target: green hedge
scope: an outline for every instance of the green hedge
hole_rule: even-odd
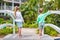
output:
[[[12,20],[5,20],[2,18],[0,18],[0,24],[8,23],[12,23]]]
[[[37,28],[38,27],[36,23],[28,24],[29,23],[24,23],[23,26],[23,28]]]
[[[12,34],[13,32],[13,28],[11,27],[6,27],[2,29],[0,29],[0,36],[3,35]],[[16,26],[15,28],[16,30],[15,29],[16,33],[18,30]]]
[[[52,36],[57,36],[58,32],[56,31],[52,28],[48,26],[46,27],[45,28],[44,33]]]

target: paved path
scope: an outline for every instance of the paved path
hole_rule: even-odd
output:
[[[36,29],[24,28],[26,29],[22,29],[22,37],[19,38],[16,33],[15,35],[10,34],[4,37],[3,40],[54,40],[54,39],[47,35],[46,35],[39,37],[40,36],[36,34]]]

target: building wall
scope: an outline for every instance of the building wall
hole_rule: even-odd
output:
[[[0,2],[0,10],[13,10],[14,8],[14,6],[18,6],[23,2],[27,1],[25,0],[3,0],[3,2]],[[1,13],[0,15],[2,15]],[[6,15],[5,13],[4,15]],[[21,3],[21,1],[22,1],[22,2]]]

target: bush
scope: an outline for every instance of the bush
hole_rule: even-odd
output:
[[[0,18],[0,24],[8,23],[12,23],[12,20],[5,20],[2,18]]]
[[[37,24],[30,24],[29,28],[37,28]]]
[[[31,24],[25,23],[23,24],[23,28],[37,28],[37,24],[33,24],[35,23]]]
[[[3,24],[4,19],[2,18],[0,18],[0,24]]]
[[[56,31],[52,28],[48,26],[46,27],[45,28],[44,33],[52,36],[57,36],[58,32]]]
[[[52,14],[48,16],[47,16],[45,20],[47,22],[45,23],[50,23],[55,25],[59,27],[60,27],[60,15],[58,14]]]
[[[23,28],[29,28],[29,24],[25,23],[23,24]]]
[[[38,13],[38,3],[37,5],[38,1],[36,0],[30,0],[26,2],[20,6],[21,11],[24,19],[24,23],[25,22],[23,27],[27,28],[28,26],[28,28],[31,27],[29,28],[38,27],[34,25],[36,24],[34,23],[33,22],[35,21],[36,21],[36,20]],[[32,23],[33,23],[33,24],[32,24]]]
[[[12,34],[13,32],[13,28],[11,27],[6,27],[2,29],[0,29],[0,36],[3,35]],[[17,27],[14,28],[16,29],[15,31],[17,34],[18,29],[17,31]]]

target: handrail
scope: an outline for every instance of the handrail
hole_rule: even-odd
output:
[[[49,26],[56,30],[56,31],[60,33],[60,28],[55,25],[51,24],[46,24],[43,26]],[[55,11],[51,10],[50,11],[51,14],[49,15],[54,14],[60,14],[60,11],[58,9],[57,11],[53,10]],[[42,34],[44,35],[44,27],[43,30]],[[48,15],[45,17],[46,18]]]
[[[60,33],[60,28],[57,26],[53,24],[45,24],[44,28],[45,27],[47,27],[48,26],[56,30],[56,31]]]
[[[14,19],[15,21],[13,13],[15,12],[8,10],[0,10],[0,13],[5,13],[9,15],[10,15],[13,20],[13,34],[15,34],[15,22]]]
[[[0,29],[2,29],[7,26],[13,26],[13,24],[1,24],[0,27]]]

